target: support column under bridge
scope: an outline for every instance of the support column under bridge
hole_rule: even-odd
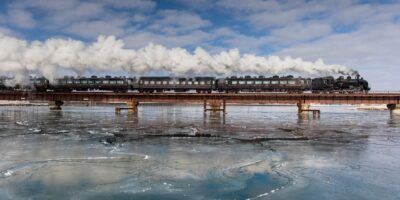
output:
[[[226,115],[226,100],[204,100],[203,107],[204,105],[204,112],[206,113],[208,111],[215,112],[222,111],[224,115],[225,113]]]
[[[115,112],[118,113],[122,110],[128,110],[128,112],[137,113],[138,111],[139,101],[135,99],[133,99],[128,101],[127,100],[126,105],[128,107],[123,108],[121,107],[117,107],[115,108]]]
[[[388,104],[387,107],[390,111],[391,113],[400,115],[400,104]]]
[[[54,101],[49,101],[48,106],[49,104],[49,109],[52,110],[62,110],[61,106],[65,103],[62,101],[56,100]]]
[[[309,114],[307,113],[312,112],[314,117],[319,117],[320,115],[320,110],[316,109],[310,109],[310,104],[305,103],[301,101],[300,100],[297,104],[298,110],[298,114],[300,115],[305,114]]]

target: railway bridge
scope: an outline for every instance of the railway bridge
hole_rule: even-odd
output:
[[[385,104],[390,111],[400,110],[400,93],[380,93],[358,94],[313,94],[309,93],[301,94],[271,93],[241,93],[237,94],[217,93],[206,94],[188,93],[122,93],[100,92],[71,92],[73,93],[37,92],[12,91],[0,93],[0,100],[25,101],[48,101],[50,109],[55,110],[60,110],[64,102],[73,101],[91,102],[112,103],[126,103],[127,107],[123,108],[116,108],[116,112],[122,109],[128,109],[136,112],[138,106],[142,103],[152,102],[157,103],[204,103],[204,111],[222,111],[225,113],[227,104],[289,104],[298,105],[298,113],[311,112],[318,115],[320,111],[309,109],[309,104],[349,104],[353,105],[360,104]]]

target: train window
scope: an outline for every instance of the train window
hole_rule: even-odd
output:
[[[175,84],[174,81],[169,81],[169,84]]]
[[[188,81],[187,83],[188,85],[192,85],[194,83],[192,81]]]
[[[108,80],[103,80],[103,84],[109,84],[111,82]]]
[[[268,80],[269,81],[265,80],[264,79],[263,84],[269,85],[268,84],[272,83]]]
[[[237,83],[242,84],[246,84],[246,81],[240,81]]]
[[[288,84],[288,81],[280,81],[280,84]]]
[[[155,81],[151,81],[148,83],[152,84],[155,84]]]
[[[255,84],[262,84],[262,81],[261,80],[257,80],[256,82],[255,80]]]
[[[110,84],[116,84],[116,80],[112,80],[111,79]]]
[[[87,80],[81,80],[82,85],[83,84],[87,84]]]
[[[73,82],[73,80],[68,80],[67,82],[68,84],[72,84]]]
[[[168,81],[163,81],[163,84],[166,85],[168,84]]]
[[[92,80],[88,80],[89,85],[90,84],[94,84],[94,81]]]
[[[96,80],[95,83],[98,84],[102,84],[102,81],[100,80]]]
[[[117,84],[124,84],[124,81],[120,80],[119,81],[118,79]]]
[[[74,84],[80,84],[80,80],[74,80]]]
[[[288,85],[289,84],[293,85],[297,83],[294,81],[288,81]]]
[[[248,81],[245,83],[250,84],[254,84],[254,81]]]
[[[304,80],[300,80],[300,83],[303,84],[304,84]]]
[[[194,81],[194,84],[197,85],[200,83],[198,81]]]
[[[144,81],[144,84],[149,84],[149,81]]]
[[[206,82],[205,81],[200,81],[200,85],[203,85],[206,84]],[[208,81],[207,81],[208,82]],[[208,83],[207,83],[208,84]]]
[[[155,84],[161,84],[161,81],[156,81]]]
[[[231,84],[236,85],[238,82],[239,81],[231,81]]]
[[[271,84],[279,84],[279,81],[275,80],[271,81]]]

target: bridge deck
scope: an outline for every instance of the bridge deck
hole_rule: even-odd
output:
[[[110,103],[117,102],[125,102],[133,100],[141,102],[193,103],[202,102],[205,100],[224,100],[228,103],[249,103],[272,104],[294,104],[300,102],[307,104],[309,103],[324,104],[400,104],[400,93],[381,93],[359,94],[294,94],[272,93],[243,93],[235,94],[217,93],[207,94],[185,93],[121,93],[99,92],[84,92],[62,93],[55,93],[17,92],[0,92],[0,100],[31,100],[54,101],[90,101]]]

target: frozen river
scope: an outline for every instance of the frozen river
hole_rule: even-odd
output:
[[[138,114],[115,114],[113,107],[63,107],[63,111],[49,111],[47,107],[0,107],[0,199],[315,199],[400,199],[400,116],[391,116],[388,111],[359,111],[350,106],[339,106],[321,107],[321,118],[317,119],[297,116],[297,106],[228,106],[228,113],[225,118],[218,114],[208,114],[204,117],[202,106],[162,105],[141,105]]]

